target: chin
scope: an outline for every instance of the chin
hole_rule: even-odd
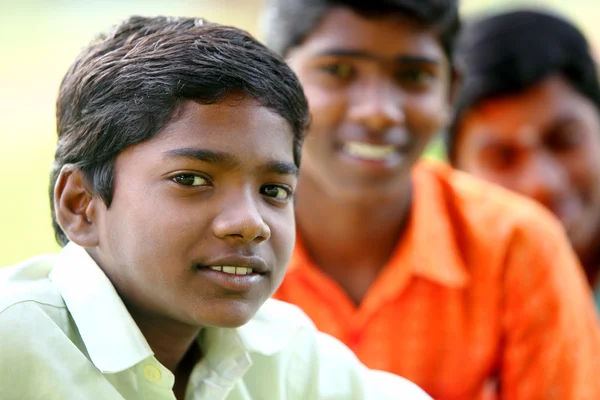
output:
[[[198,316],[197,320],[201,326],[208,326],[217,328],[236,328],[242,326],[252,319],[260,307],[260,305],[251,304],[244,302],[237,302],[229,300],[227,305],[215,305],[211,307],[210,314],[205,313],[201,316]]]
[[[375,205],[379,205],[382,199],[387,199],[391,196],[397,196],[398,192],[403,192],[406,185],[396,179],[385,182],[375,182],[371,181],[370,183],[360,182],[356,182],[338,187],[335,195],[338,200],[350,203],[367,205],[371,204]],[[364,195],[369,192],[368,196]]]

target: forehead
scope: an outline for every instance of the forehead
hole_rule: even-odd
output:
[[[335,7],[328,11],[316,27],[296,50],[316,54],[333,50],[356,50],[374,54],[381,57],[396,57],[405,53],[417,54],[437,59],[444,56],[442,48],[437,35],[435,31],[424,27],[412,19],[398,13],[387,17],[364,17],[347,8]]]
[[[595,109],[591,102],[581,95],[570,85],[566,79],[558,75],[554,75],[542,81],[519,93],[481,101],[465,114],[462,125],[466,132],[482,130],[485,134],[511,136],[520,130],[527,129],[534,131],[542,131],[562,119],[582,117],[585,112]]]
[[[255,164],[275,158],[284,161],[293,161],[293,131],[285,119],[260,104],[255,99],[230,96],[218,103],[206,105],[191,101],[184,102],[175,115],[172,121],[165,126],[158,135],[151,139],[126,149],[123,153],[145,158],[154,163],[159,154],[182,148],[197,148],[228,153],[234,155],[244,164]]]

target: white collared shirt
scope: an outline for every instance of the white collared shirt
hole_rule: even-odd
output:
[[[40,256],[15,266],[0,269],[0,400],[142,399],[149,400],[176,399],[173,393],[174,375],[158,361],[106,275],[83,248],[71,243],[57,256]],[[193,369],[186,392],[186,400],[213,399],[243,400],[394,399],[426,400],[431,399],[412,383],[388,373],[370,370],[363,366],[348,348],[332,337],[318,332],[304,314],[295,306],[269,299],[250,322],[237,329],[204,328],[198,339],[204,356]]]

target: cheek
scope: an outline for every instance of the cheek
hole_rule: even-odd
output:
[[[523,178],[527,176],[526,171],[519,170],[518,167],[507,171],[492,169],[485,170],[479,177],[485,180],[526,196],[531,197],[531,193],[528,193],[526,188],[529,187],[527,179]]]
[[[460,169],[476,177],[486,181],[494,183],[512,190],[518,191],[521,177],[525,175],[525,171],[521,168],[515,166],[509,169],[496,167],[486,162],[485,157],[480,150],[464,145],[465,141],[459,141],[456,150],[456,156],[455,165]]]
[[[276,214],[271,216],[270,221],[267,222],[271,230],[271,236],[270,240],[273,253],[280,273],[283,275],[291,257],[295,242],[296,233],[294,211],[291,205],[285,210],[281,210]]]
[[[581,148],[579,151],[570,153],[568,156],[562,157],[563,164],[568,171],[570,178],[577,187],[581,190],[587,192],[595,191],[596,192],[600,191],[600,152],[596,151],[591,147]]]
[[[406,121],[410,130],[416,133],[427,135],[435,135],[447,125],[450,113],[450,105],[446,100],[442,93],[427,93],[429,94],[406,96],[404,106]]]
[[[461,160],[462,162],[460,168],[466,172],[476,177],[486,181],[498,184],[502,186],[509,187],[515,190],[515,180],[514,173],[510,173],[506,171],[502,171],[492,167],[481,164],[478,158],[476,156],[467,158],[465,157]]]
[[[144,199],[135,201],[129,200],[127,209],[112,216],[111,229],[109,240],[112,245],[121,249],[121,258],[131,258],[130,262],[139,263],[150,265],[156,263],[160,264],[167,260],[172,263],[185,258],[187,246],[191,246],[194,241],[190,239],[199,225],[198,217],[199,213],[188,211],[183,207],[176,207],[172,204],[167,206],[158,196],[149,196]]]
[[[347,106],[347,102],[346,97],[341,89],[335,90],[330,90],[317,86],[307,85],[304,89],[308,100],[312,121],[310,131],[319,134],[327,134],[337,126],[344,117]]]

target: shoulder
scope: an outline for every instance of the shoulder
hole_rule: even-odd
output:
[[[49,277],[56,262],[56,256],[40,256],[14,266],[0,268],[0,353],[0,398],[28,399],[111,398],[107,393],[114,390],[101,379],[101,373],[88,359],[86,350],[77,328],[57,288]]]
[[[28,303],[51,307],[66,308],[59,291],[53,284],[49,278],[49,274],[54,264],[56,256],[52,255],[43,255],[25,261],[16,265],[0,268],[0,316],[9,308],[22,303]]]
[[[13,266],[5,267],[0,269],[0,340],[3,344],[10,342],[15,344],[27,341],[29,336],[40,338],[56,329],[58,331],[67,331],[69,324],[68,311],[59,291],[48,277],[55,261],[55,256],[39,256]]]
[[[55,346],[73,330],[68,311],[57,288],[53,284],[48,276],[54,264],[54,256],[40,256],[16,265],[0,269],[0,342],[4,344],[0,349],[0,358],[5,359],[15,358],[21,366],[25,364],[30,357],[35,358],[34,354],[42,354],[47,351],[51,341]]]
[[[499,186],[482,180],[457,170],[441,162],[428,161],[419,163],[414,172],[416,184],[435,186],[438,190],[438,196],[442,196],[449,213],[457,217],[457,225],[462,228],[472,229],[484,237],[489,237],[492,241],[497,235],[507,240],[515,234],[536,237],[560,237],[564,236],[563,228],[553,215],[536,202]]]

